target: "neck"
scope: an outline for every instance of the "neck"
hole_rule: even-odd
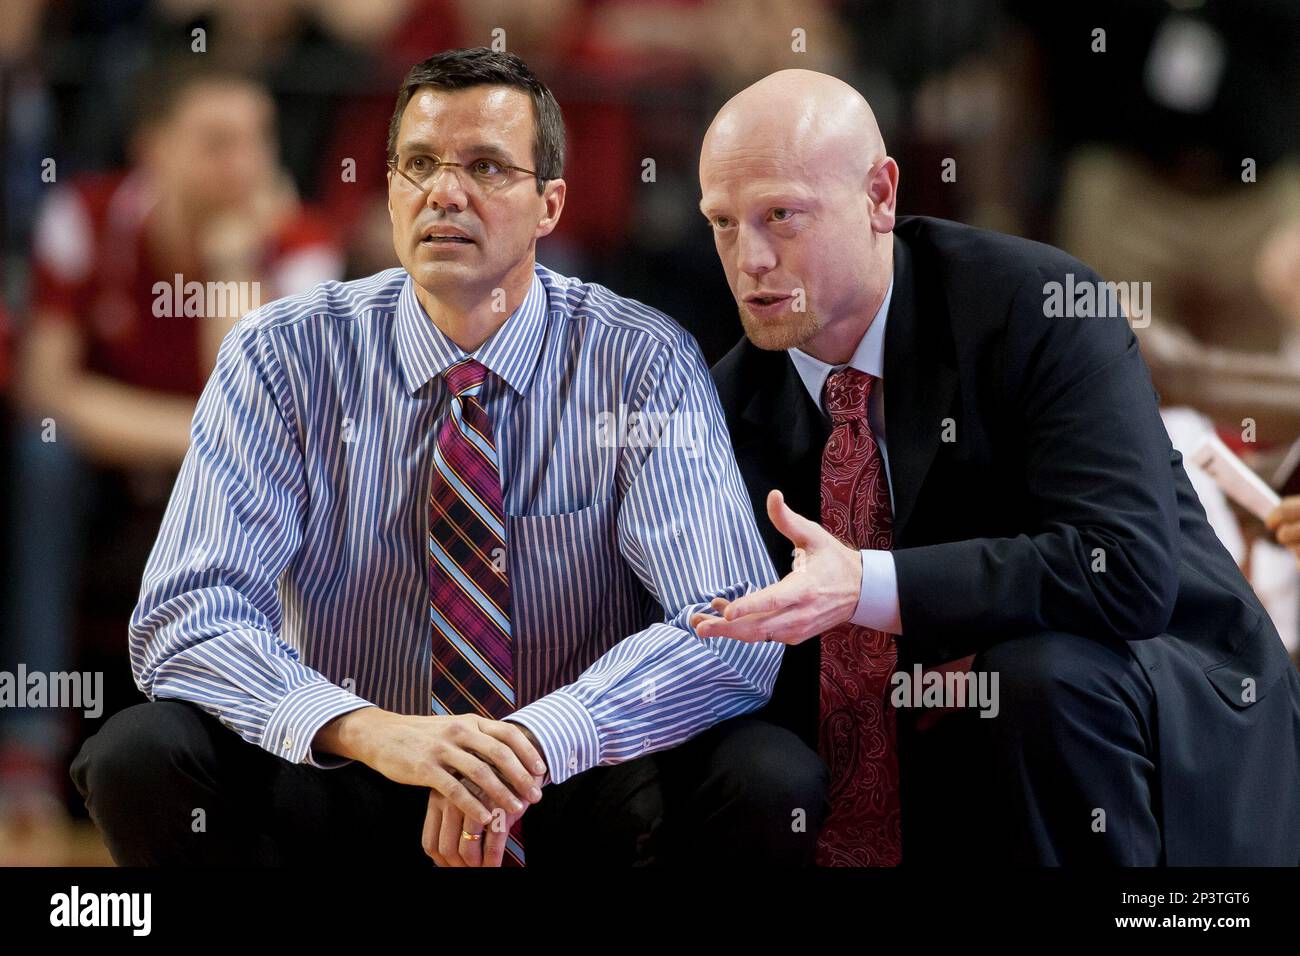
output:
[[[802,351],[829,365],[841,365],[849,362],[872,324],[884,298],[883,291],[848,312],[844,317],[828,321],[813,337],[800,347]]]
[[[802,351],[829,365],[840,365],[849,362],[870,325],[875,309],[867,313],[868,319],[864,325],[860,317],[830,322],[811,339],[800,347]]]
[[[892,245],[886,245],[883,266],[871,270],[874,274],[884,276],[886,281],[879,288],[865,290],[861,300],[841,312],[838,317],[828,319],[817,333],[800,347],[802,351],[827,364],[840,365],[850,361],[879,311],[887,293],[893,270]]]
[[[414,289],[417,299],[434,325],[463,350],[469,353],[477,351],[507,320],[519,308],[527,294],[532,281],[534,257],[530,255],[515,266],[500,285],[488,290],[441,290],[435,293],[417,284]],[[504,290],[504,299],[497,293],[497,289]]]

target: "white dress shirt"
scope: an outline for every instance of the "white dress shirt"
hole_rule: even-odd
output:
[[[798,349],[789,349],[788,353],[801,379],[824,417],[829,418],[822,402],[822,394],[826,379],[835,370],[851,367],[878,379],[869,396],[868,414],[869,424],[880,450],[889,487],[892,507],[893,493],[886,443],[884,407],[883,355],[887,317],[893,289],[892,280],[880,307],[848,363],[832,366]],[[861,552],[862,572],[858,605],[851,619],[852,623],[894,634],[902,634],[895,564],[891,552],[864,548]]]

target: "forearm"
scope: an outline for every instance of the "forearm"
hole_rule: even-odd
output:
[[[1254,439],[1264,445],[1290,442],[1300,431],[1300,376],[1293,382],[1260,381],[1249,378],[1216,378],[1207,376],[1194,392],[1162,394],[1165,405],[1187,404],[1206,414],[1213,421],[1235,430],[1243,429],[1253,422]]]
[[[620,555],[665,612],[665,620],[616,642],[575,680],[518,709],[511,719],[532,731],[542,747],[553,782],[560,782],[593,766],[614,764],[676,745],[723,719],[756,709],[770,698],[783,646],[698,637],[689,624],[693,613],[707,612],[713,599],[731,600],[775,582],[775,574],[756,527],[713,387],[697,345],[684,334],[678,351],[664,348],[642,377],[647,396],[638,410],[645,415],[666,417],[660,440],[627,450],[620,460],[620,480],[627,488],[620,501],[617,520]],[[686,442],[684,425],[693,425]]]
[[[509,718],[532,732],[538,741],[553,783],[596,766],[613,764],[678,745],[721,720],[757,709],[769,699],[784,645],[777,644],[746,644],[722,638],[701,639],[682,627],[658,623],[619,642],[572,682],[519,709]],[[688,610],[706,610],[706,604]]]
[[[318,730],[312,740],[311,749],[316,755],[329,754],[345,759],[368,763],[368,758],[373,751],[374,741],[386,724],[388,713],[375,706],[371,705],[347,713],[332,719]]]
[[[1152,376],[1164,406],[1189,405],[1202,411],[1219,423],[1241,427],[1243,420],[1254,421],[1256,439],[1265,443],[1291,440],[1300,430],[1300,369],[1276,355],[1226,349],[1204,345],[1187,336],[1160,330],[1153,326],[1138,332],[1143,353],[1150,365]]]
[[[229,607],[238,600],[227,590],[189,588],[182,599],[153,605],[147,592],[129,625],[131,661],[137,685],[150,699],[183,699],[212,715],[246,741],[292,763],[307,763],[324,768],[342,767],[352,757],[312,753],[312,743],[321,727],[341,715],[371,706],[370,702],[334,684],[323,674],[298,660],[267,627],[242,626],[214,633],[231,625],[205,613],[205,609]]]
[[[189,445],[191,423],[195,406],[191,399],[126,385],[100,375],[84,374],[76,377],[60,395],[50,395],[46,407],[52,410],[55,421],[67,427],[87,454],[95,460],[109,465],[175,467],[181,462]]]
[[[1057,630],[1118,640],[1139,640],[1154,637],[1167,625],[1177,593],[1177,562],[1148,543],[1121,547],[1112,536],[1073,529],[1058,533],[964,540],[895,550],[903,638],[922,663],[940,663],[975,653],[996,642],[1038,630]],[[1094,571],[1097,549],[1105,556],[1105,572]]]

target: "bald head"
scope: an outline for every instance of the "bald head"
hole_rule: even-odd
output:
[[[795,165],[833,166],[849,175],[865,175],[872,164],[886,156],[884,141],[869,103],[852,87],[835,77],[809,70],[793,69],[773,73],[736,94],[720,110],[705,135],[701,157],[701,176],[707,163],[721,161],[742,151],[780,151]]]
[[[801,348],[828,362],[846,362],[883,299],[892,275],[892,234],[899,167],[888,155],[874,115],[867,101],[849,85],[831,76],[807,70],[785,70],[770,75],[738,93],[723,106],[706,133],[700,154],[701,210],[709,222],[747,334],[759,347],[775,349]]]

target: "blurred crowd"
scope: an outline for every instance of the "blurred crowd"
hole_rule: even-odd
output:
[[[181,292],[182,281],[238,283],[265,302],[333,278],[355,278],[397,265],[386,204],[384,140],[398,83],[412,64],[443,48],[499,45],[519,54],[558,96],[568,128],[567,203],[559,229],[538,246],[542,263],[651,303],[690,329],[712,362],[737,340],[741,330],[698,203],[698,144],[708,121],[729,95],[769,72],[794,66],[840,75],[867,96],[902,172],[900,212],[957,219],[1058,244],[1116,281],[1152,282],[1151,320],[1137,331],[1179,448],[1214,430],[1268,480],[1300,437],[1300,7],[1292,0],[1096,0],[1067,11],[1033,0],[48,0],[9,0],[0,6],[0,144],[4,297],[0,304],[0,584],[0,671],[104,671],[106,716],[137,699],[126,660],[126,625],[169,491],[187,446],[190,417],[223,336],[248,304],[236,298],[191,311],[177,294],[160,310],[158,282]],[[64,709],[0,709],[0,829],[76,812],[65,774],[71,752],[96,724]],[[1203,476],[1192,475],[1217,531],[1256,586],[1294,654],[1300,621],[1300,575],[1293,557]]]

